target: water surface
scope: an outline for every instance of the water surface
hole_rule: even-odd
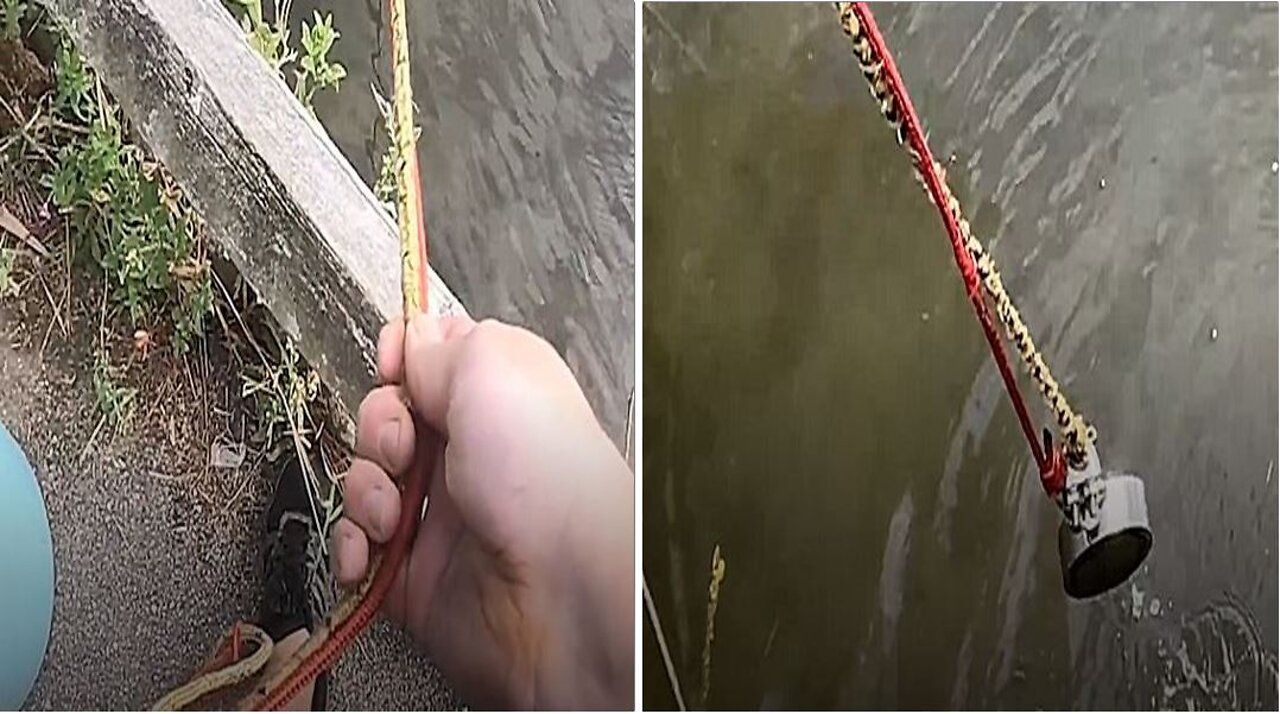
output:
[[[1131,583],[1091,602],[1068,601],[1061,588],[1056,548],[1057,513],[1038,488],[1035,468],[961,287],[941,225],[876,111],[829,6],[647,6],[644,11],[644,565],[688,699],[700,689],[708,567],[718,542],[729,565],[719,602],[709,707],[1275,708],[1277,631],[1277,176],[1277,39],[1275,6],[965,5],[874,6],[938,155],[953,161],[950,179],[978,233],[993,248],[1009,287],[1067,393],[1099,428],[1103,460],[1145,478],[1156,548]],[[673,702],[646,624],[645,706],[670,708]]]
[[[600,0],[558,4],[544,0],[520,0],[506,3],[409,3],[407,18],[415,97],[422,134],[418,144],[433,265],[474,316],[498,318],[536,330],[565,356],[611,436],[621,446],[634,374],[634,13],[629,4]],[[366,181],[372,183],[385,141],[371,87],[390,97],[390,57],[383,0],[296,0],[291,11],[296,25],[317,10],[330,14],[341,35],[331,54],[349,71],[340,91],[316,97],[316,112],[333,139]]]

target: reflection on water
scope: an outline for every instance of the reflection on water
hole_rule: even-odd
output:
[[[1062,592],[1056,550],[1057,514],[1039,490],[1032,463],[957,277],[941,226],[871,102],[828,5],[651,6],[645,7],[644,565],[686,694],[700,685],[708,557],[718,542],[730,567],[719,600],[710,707],[1276,707],[1277,593],[1277,390],[1276,19],[1274,6],[924,5],[875,7],[938,155],[953,158],[951,180],[975,226],[1003,266],[1007,283],[1069,395],[1100,429],[1103,461],[1145,477],[1156,548],[1130,584],[1092,602],[1070,602]],[[673,704],[647,626],[644,695],[649,707]]]

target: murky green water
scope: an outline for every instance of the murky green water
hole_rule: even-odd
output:
[[[729,563],[719,605],[709,700],[710,707],[1275,708],[1277,631],[1277,175],[1277,40],[1275,6],[878,5],[874,8],[940,156],[955,154],[951,180],[1067,392],[1099,428],[1106,465],[1144,476],[1157,545],[1145,566],[1125,587],[1092,602],[1069,602],[1060,587],[1053,506],[1041,495],[1031,459],[962,291],[941,226],[873,106],[828,4],[811,6],[646,6],[644,13],[644,566],[689,703],[698,705],[709,561],[716,542]],[[643,697],[646,707],[671,707],[673,701],[646,623]]]

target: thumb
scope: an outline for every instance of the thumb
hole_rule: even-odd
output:
[[[404,381],[414,412],[424,423],[443,435],[448,436],[447,417],[453,394],[453,387],[464,341],[460,340],[476,326],[470,319],[442,319],[423,314],[414,317],[407,326],[404,345]]]

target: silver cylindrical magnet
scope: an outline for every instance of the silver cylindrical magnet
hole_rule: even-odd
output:
[[[1101,594],[1121,584],[1137,570],[1151,549],[1153,537],[1149,522],[1143,482],[1135,475],[1110,472],[1099,476],[1104,492],[1095,528],[1073,530],[1065,521],[1059,528],[1059,549],[1065,590],[1072,598],[1086,598]]]

